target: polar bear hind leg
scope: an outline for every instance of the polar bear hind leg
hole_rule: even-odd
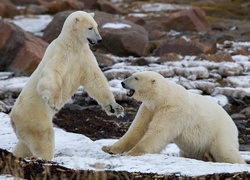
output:
[[[240,154],[238,149],[231,144],[231,142],[214,142],[214,144],[211,148],[211,150],[210,152],[213,157],[214,158],[216,162],[222,162],[233,163],[246,164],[245,160],[244,160]]]
[[[27,157],[31,157],[32,155],[32,154],[28,146],[23,142],[19,140],[17,144],[14,148],[13,153],[15,156],[24,158]]]
[[[24,132],[23,134],[26,134],[25,139],[20,140],[14,149],[13,154],[18,157],[30,157],[41,158],[45,160],[51,160],[54,156],[54,132],[52,126],[45,130],[47,131],[42,131],[38,129],[34,130],[33,132],[29,131]]]

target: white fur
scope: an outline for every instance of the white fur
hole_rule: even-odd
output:
[[[177,144],[181,151],[179,156],[204,160],[210,160],[219,162],[238,163],[245,163],[238,150],[238,131],[233,121],[223,108],[209,99],[200,95],[191,93],[186,90],[181,86],[167,80],[159,74],[154,72],[141,72],[133,75],[123,81],[124,88],[136,90],[133,96],[136,100],[143,102],[131,126],[125,135],[117,142],[111,146],[103,146],[103,151],[110,153],[124,153],[128,155],[140,155],[146,153],[160,153],[168,143],[173,142]]]
[[[100,104],[107,114],[114,114],[118,116],[122,115],[123,109],[120,105],[116,103],[114,97],[109,88],[108,82],[100,69],[94,56],[87,43],[96,44],[102,39],[97,29],[97,25],[93,18],[94,14],[78,11],[71,14],[66,20],[61,33],[48,47],[41,62],[29,79],[18,98],[11,112],[12,125],[19,140],[13,152],[16,156],[23,157],[28,157],[33,156],[42,158],[46,160],[51,160],[54,155],[54,132],[52,126],[52,119],[54,115],[70,98],[81,84],[89,94]]]

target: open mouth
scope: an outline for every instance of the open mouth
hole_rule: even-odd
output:
[[[91,39],[87,38],[88,41],[90,45],[95,45],[95,44]]]
[[[127,92],[127,96],[132,97],[134,95],[135,91],[135,90],[130,88],[123,82],[121,82],[122,87],[128,90]]]
[[[132,97],[135,92],[135,90],[131,89],[130,88],[127,92],[127,96]]]

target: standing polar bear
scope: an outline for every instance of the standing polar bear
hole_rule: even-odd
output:
[[[114,114],[119,117],[123,114],[123,107],[116,103],[114,97],[109,88],[108,82],[100,69],[94,56],[90,49],[89,44],[93,45],[97,44],[101,41],[101,37],[97,29],[97,24],[93,18],[95,13],[88,13],[81,11],[77,11],[68,16],[64,24],[60,34],[48,47],[42,60],[35,71],[30,77],[15,103],[10,115],[13,128],[19,140],[13,151],[14,155],[21,157],[31,157],[29,156],[39,157],[45,160],[51,160],[54,155],[54,132],[52,126],[52,119],[54,115],[70,98],[81,84],[89,95],[95,99],[102,107],[108,115]]]
[[[238,131],[234,123],[228,114],[220,106],[209,99],[200,95],[188,92],[181,86],[167,80],[159,74],[154,72],[141,72],[133,75],[122,82],[122,86],[129,91],[127,95],[137,100],[142,102],[138,112],[134,120],[126,134],[117,142],[111,146],[104,146],[102,150],[111,154],[122,153],[133,156],[141,155],[145,153],[159,153],[166,145],[172,141],[180,148],[180,157],[194,158],[200,160],[212,160],[217,162],[240,163],[245,163],[238,150]]]

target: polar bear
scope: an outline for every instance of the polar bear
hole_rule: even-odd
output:
[[[209,99],[200,95],[189,92],[183,87],[165,79],[163,76],[155,72],[146,71],[134,74],[122,82],[122,86],[129,91],[127,95],[134,98],[142,103],[135,118],[128,131],[116,143],[111,146],[103,146],[101,150],[113,154],[122,153],[133,156],[141,155],[147,153],[160,153],[169,142],[173,142],[180,148],[180,156],[190,158],[201,160],[212,160],[217,162],[240,163],[245,163],[238,150],[238,131],[233,121],[227,113],[218,105]]]
[[[54,155],[54,132],[52,126],[52,118],[70,98],[77,89],[82,85],[89,95],[95,99],[102,107],[108,115],[114,114],[118,117],[123,115],[123,107],[117,104],[111,91],[107,80],[100,69],[95,57],[90,49],[89,44],[94,45],[99,43],[102,39],[97,28],[97,24],[93,18],[95,13],[88,13],[81,11],[76,11],[69,15],[64,24],[60,34],[47,48],[43,58],[37,68],[30,77],[15,103],[10,114],[13,128],[19,140],[13,151],[14,155],[21,157],[38,157],[47,160],[51,160]]]

